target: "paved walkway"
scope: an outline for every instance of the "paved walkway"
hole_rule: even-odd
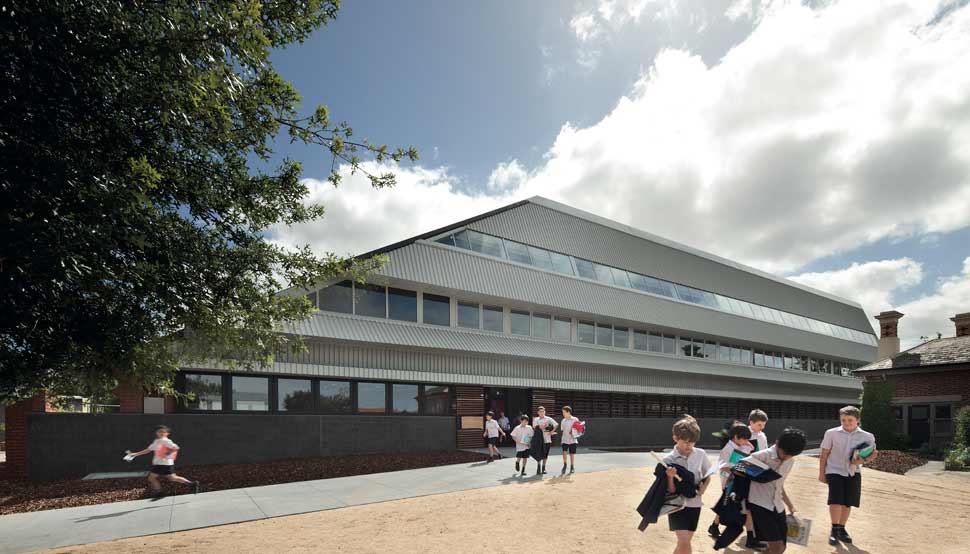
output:
[[[145,535],[185,530],[420,496],[496,486],[529,483],[541,478],[554,479],[561,469],[561,456],[554,451],[548,462],[548,473],[545,477],[535,476],[535,460],[529,460],[530,471],[524,478],[514,474],[514,459],[508,458],[491,463],[482,462],[256,487],[168,497],[157,500],[140,500],[0,516],[0,554],[16,553]],[[577,474],[618,468],[653,466],[654,461],[648,454],[603,452],[581,448],[577,456]],[[511,455],[512,449],[504,449],[504,455]]]

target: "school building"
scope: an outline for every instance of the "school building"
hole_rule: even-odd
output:
[[[302,337],[308,346],[306,353],[278,357],[271,366],[244,372],[216,362],[183,367],[176,385],[195,399],[181,405],[131,386],[119,390],[121,415],[27,414],[29,474],[40,479],[76,470],[86,457],[75,450],[68,465],[57,461],[53,446],[68,434],[98,432],[121,445],[138,446],[154,422],[173,426],[177,443],[196,443],[180,456],[180,463],[208,463],[365,452],[404,452],[482,447],[483,413],[532,414],[540,404],[558,419],[560,406],[571,405],[576,416],[588,422],[587,446],[668,446],[671,420],[684,412],[698,417],[704,429],[703,446],[724,422],[760,407],[769,413],[769,435],[790,423],[802,427],[815,442],[835,420],[838,407],[858,401],[862,383],[850,373],[877,358],[877,341],[861,305],[541,197],[534,197],[367,253],[388,255],[389,261],[364,285],[341,279],[287,294],[306,295],[318,310],[307,320],[290,324],[281,331]],[[83,444],[103,467],[121,465]]]
[[[905,315],[897,311],[886,311],[876,316],[880,323],[879,360],[854,372],[865,381],[884,381],[891,384],[893,392],[892,402],[896,432],[910,436],[912,448],[918,448],[924,445],[938,446],[952,442],[954,435],[954,419],[958,410],[965,406],[970,406],[970,312],[957,314],[949,320],[955,324],[955,335],[951,337],[938,337],[901,352],[897,331],[899,320]]]

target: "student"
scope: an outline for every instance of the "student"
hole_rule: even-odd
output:
[[[749,427],[740,421],[735,421],[726,434],[729,440],[725,446],[720,451],[718,463],[722,492],[727,486],[731,477],[732,457],[736,461],[751,454],[754,449],[750,441],[752,433]],[[753,523],[749,513],[745,521],[746,537],[745,548],[760,550],[766,548],[765,544],[757,540],[753,531]],[[717,539],[720,535],[719,516],[717,515],[708,530],[711,537]]]
[[[751,440],[756,452],[768,449],[768,442],[766,434],[763,432],[766,426],[768,419],[767,413],[759,409],[755,409],[750,412],[749,417],[749,426],[752,435]]]
[[[702,505],[702,497],[710,481],[708,474],[711,468],[711,463],[704,450],[695,447],[701,432],[698,422],[692,416],[686,415],[672,425],[672,438],[676,446],[662,460],[669,466],[680,466],[692,473],[698,488],[696,497],[686,499],[684,508],[668,515],[669,529],[677,536],[677,543],[673,554],[690,554],[692,551],[690,542],[697,526]],[[676,492],[675,477],[678,471],[673,467],[669,467],[666,472],[668,493]]]
[[[567,462],[567,452],[569,456],[570,473],[574,473],[575,457],[578,444],[578,439],[574,436],[573,424],[578,423],[578,419],[572,417],[571,407],[567,405],[562,407],[562,412],[563,418],[560,424],[560,428],[562,432],[561,444],[562,446],[563,466],[561,472],[564,476],[566,472]]]
[[[519,418],[519,425],[512,430],[510,435],[515,443],[516,451],[516,456],[515,468],[517,472],[520,470],[520,460],[521,462],[521,476],[525,476],[527,463],[529,456],[530,439],[534,436],[534,430],[529,426],[529,416],[523,413]]]
[[[510,422],[508,418],[504,413],[500,411],[498,421],[499,427],[507,434],[510,430]],[[503,434],[503,443],[505,437]]]
[[[778,473],[780,478],[764,483],[751,481],[747,500],[757,537],[766,543],[765,554],[780,554],[785,551],[787,542],[787,520],[785,507],[794,515],[796,511],[784,488],[784,483],[794,464],[794,458],[804,450],[807,440],[805,433],[798,429],[786,428],[779,436],[774,445],[767,449],[758,451],[744,459],[754,459]]]
[[[485,430],[482,437],[487,437],[489,453],[490,457],[488,461],[489,463],[493,461],[493,457],[501,459],[502,457],[498,449],[499,439],[500,433],[503,438],[505,433],[494,418],[494,412],[490,411],[486,414]]]
[[[864,462],[872,461],[879,454],[875,449],[876,442],[873,434],[863,430],[859,426],[861,411],[856,406],[847,406],[839,409],[840,426],[827,430],[822,439],[819,467],[819,480],[828,485],[828,503],[831,522],[831,532],[828,541],[830,545],[837,545],[839,541],[852,545],[852,540],[845,528],[852,507],[859,507],[861,494],[861,468],[864,460],[853,455],[855,449],[864,443],[873,448],[873,452]]]
[[[537,475],[546,474],[546,464],[549,452],[551,448],[552,438],[556,433],[557,424],[554,419],[545,415],[545,408],[541,405],[537,410],[537,415],[533,420],[533,427],[542,432],[543,439],[542,450],[542,460],[537,469]]]
[[[153,491],[153,496],[162,496],[160,478],[168,481],[181,483],[192,487],[193,493],[199,493],[201,488],[199,481],[192,481],[178,475],[174,472],[174,465],[177,454],[180,449],[178,445],[168,438],[171,431],[167,426],[161,425],[155,428],[155,440],[145,449],[138,452],[129,452],[125,459],[130,461],[136,457],[153,452],[152,466],[148,476],[149,483]]]

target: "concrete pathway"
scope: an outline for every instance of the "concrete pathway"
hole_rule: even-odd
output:
[[[504,485],[526,484],[541,479],[554,479],[561,469],[561,453],[554,451],[549,458],[546,476],[535,476],[535,460],[529,460],[529,471],[525,477],[516,476],[514,469],[514,459],[510,457],[490,463],[482,462],[256,487],[168,497],[157,500],[140,500],[0,516],[0,554],[17,553],[153,534],[185,530],[413,497]],[[655,463],[648,453],[627,453],[605,452],[579,448],[576,473],[586,473],[618,468],[651,467]],[[503,449],[504,456],[512,455],[512,448]]]

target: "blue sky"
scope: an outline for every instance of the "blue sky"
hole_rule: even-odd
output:
[[[393,191],[372,192],[361,179],[349,178],[338,192],[323,183],[331,162],[317,150],[278,144],[278,155],[300,159],[316,200],[328,205],[328,218],[313,225],[275,230],[274,239],[287,244],[311,243],[318,251],[361,252],[536,193],[859,301],[871,312],[892,308],[911,311],[900,327],[906,341],[937,331],[953,334],[948,316],[970,309],[970,117],[969,17],[964,2],[809,3],[748,0],[588,0],[573,2],[382,2],[362,0],[345,3],[336,20],[303,43],[273,54],[273,64],[302,92],[307,110],[326,103],[335,119],[348,120],[360,135],[392,145],[415,145],[422,155],[419,164],[397,167],[399,186]]]

